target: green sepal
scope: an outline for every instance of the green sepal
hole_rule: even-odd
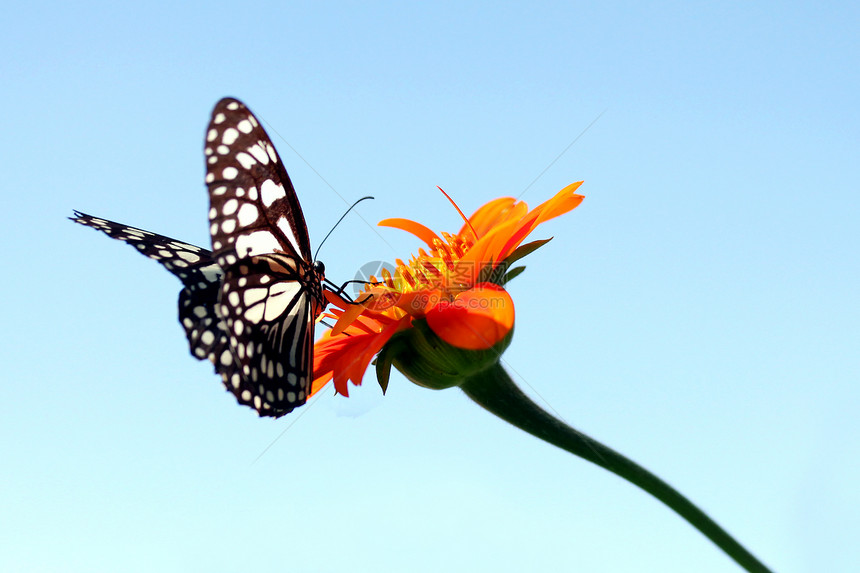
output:
[[[524,266],[519,266],[511,269],[505,274],[502,280],[502,284],[499,286],[504,286],[514,278],[516,277],[524,271],[526,267]]]
[[[384,395],[385,395],[388,387],[392,362],[391,357],[392,353],[390,343],[382,347],[374,362],[376,370],[377,379]]]
[[[526,267],[518,267],[511,269],[511,265],[518,260],[530,254],[542,246],[549,242],[552,238],[537,240],[521,245],[516,249],[506,258],[496,265],[491,261],[483,267],[475,283],[487,282],[502,286],[520,274]]]
[[[504,338],[491,348],[484,350],[466,350],[449,345],[435,334],[424,319],[413,321],[411,328],[396,333],[386,345],[387,352],[383,361],[377,360],[377,373],[379,377],[380,364],[388,361],[408,379],[419,386],[439,390],[459,386],[467,379],[480,371],[497,364],[502,354],[511,342],[513,335],[513,327]]]
[[[530,254],[553,239],[551,237],[547,239],[537,240],[521,245],[502,261],[502,265],[508,266],[520,259]]]

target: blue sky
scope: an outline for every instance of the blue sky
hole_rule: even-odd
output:
[[[680,489],[777,571],[845,571],[858,569],[858,365],[860,64],[855,3],[410,3],[150,3],[143,5],[38,2],[7,8],[0,24],[3,193],[6,217],[0,236],[4,258],[4,400],[0,401],[0,571],[516,571],[531,570],[717,572],[738,570],[714,546],[658,502],[614,476],[529,437],[484,413],[456,390],[429,392],[396,375],[383,399],[371,373],[349,399],[325,394],[283,420],[260,420],[225,393],[209,365],[191,359],[176,316],[177,280],[122,244],[66,221],[72,208],[208,246],[202,144],[210,109],[224,95],[238,96],[266,121],[294,181],[316,246],[352,199],[373,194],[331,237],[320,254],[333,281],[348,280],[365,262],[407,257],[418,241],[372,224],[385,217],[412,217],[437,230],[456,230],[459,218],[434,187],[443,186],[466,212],[497,196],[514,195],[535,205],[572,181],[584,179],[582,207],[540,228],[534,238],[554,236],[509,288],[517,304],[516,338],[504,357],[527,393],[541,397],[574,426],[632,457]]]

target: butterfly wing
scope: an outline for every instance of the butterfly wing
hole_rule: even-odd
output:
[[[217,303],[223,272],[214,261],[211,251],[158,234],[75,211],[71,220],[103,232],[112,238],[128,243],[144,255],[157,261],[183,282],[184,287],[179,296],[179,320],[185,330],[192,355],[201,360],[208,358],[215,364],[217,372],[228,377],[233,375],[232,369],[225,369],[219,357],[228,346],[229,339],[222,327],[217,308]]]
[[[186,333],[192,355],[201,360],[208,358],[214,365],[216,373],[220,374],[225,388],[234,394],[240,404],[255,407],[256,392],[252,392],[252,380],[247,380],[242,376],[241,365],[233,360],[226,324],[220,314],[218,304],[224,273],[214,261],[211,251],[164,236],[76,211],[71,220],[102,232],[115,239],[123,241],[131,245],[144,255],[157,261],[183,282],[184,287],[179,296],[179,319]]]
[[[314,271],[306,225],[294,188],[273,144],[255,116],[239,101],[226,97],[215,105],[207,132],[204,148],[207,168],[206,180],[210,198],[210,230],[215,260],[225,271],[219,299],[219,312],[224,318],[231,353],[223,358],[239,367],[240,378],[234,392],[239,400],[254,407],[260,415],[278,417],[303,404],[308,396],[312,379],[313,324],[322,309],[321,277]]]
[[[306,224],[294,188],[273,144],[255,116],[240,102],[231,98],[224,98],[214,108],[207,133],[204,151],[207,164],[206,180],[210,197],[210,229],[215,257],[221,267],[226,268],[241,258],[278,252],[287,252],[310,263],[311,255]]]

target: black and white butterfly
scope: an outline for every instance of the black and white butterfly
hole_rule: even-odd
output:
[[[205,138],[206,178],[210,200],[209,219],[212,251],[139,229],[76,212],[73,220],[135,246],[141,253],[160,262],[185,284],[179,296],[179,318],[185,330],[193,357],[211,360],[227,388],[240,403],[252,407],[262,416],[279,417],[306,403],[313,379],[313,325],[325,306],[322,290],[325,269],[320,262],[313,262],[307,228],[295,190],[272,142],[255,116],[240,101],[226,97],[215,105]]]

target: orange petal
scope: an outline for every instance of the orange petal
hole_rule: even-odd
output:
[[[314,379],[312,385],[312,393],[317,392],[329,382],[333,380],[336,392],[348,397],[348,385],[350,381],[355,385],[360,385],[364,374],[371,360],[390,339],[393,334],[411,325],[411,317],[405,316],[397,320],[383,315],[378,315],[379,320],[360,315],[350,326],[348,333],[333,336],[329,330],[314,345]]]
[[[346,328],[352,324],[355,320],[365,309],[364,307],[358,304],[353,304],[351,305],[347,305],[344,311],[338,319],[331,331],[331,335],[334,336],[340,335]]]
[[[312,384],[311,391],[308,397],[310,398],[318,392],[330,382],[334,373],[329,372],[313,380]]]
[[[331,304],[339,307],[344,308],[347,304],[343,298],[338,294],[331,290],[325,289],[323,291],[323,295],[327,300]]]
[[[395,305],[400,295],[399,290],[390,288],[386,286],[376,286],[364,291],[357,296],[356,304],[357,304],[371,313],[381,313]]]
[[[428,310],[436,306],[442,299],[442,294],[441,290],[435,289],[423,290],[407,292],[403,293],[397,300],[397,307],[413,317],[423,317]]]
[[[500,260],[499,256],[503,247],[509,239],[520,227],[521,223],[520,219],[525,212],[520,213],[521,209],[518,205],[514,210],[518,216],[494,227],[477,242],[460,260],[465,263],[467,261],[479,269],[490,262],[498,263]]]
[[[475,230],[479,236],[474,238],[476,241],[492,228],[499,220],[504,219],[511,208],[516,202],[516,199],[509,197],[503,197],[491,201],[478,208],[469,220]],[[464,225],[459,234],[463,235],[469,230],[468,226]]]
[[[471,350],[482,350],[490,348],[503,339],[513,327],[515,317],[513,300],[503,288],[490,283],[481,283],[474,288],[461,293],[451,302],[443,301],[426,314],[427,324],[434,333],[447,343],[456,347]]]
[[[581,186],[582,181],[566,186],[553,197],[535,208],[521,222],[522,226],[513,233],[504,245],[497,250],[500,260],[508,256],[540,224],[550,219],[557,217],[574,209],[581,203],[584,197],[573,192]]]
[[[521,213],[521,215],[510,219],[494,228],[487,236],[487,243],[483,257],[484,261],[492,260],[495,264],[503,258],[502,254],[505,246],[512,236],[516,235],[522,226],[522,217],[526,216],[525,203],[519,203],[524,207],[516,206],[512,211],[512,215],[514,211]]]
[[[538,216],[534,226],[566,213],[577,207],[585,197],[574,192],[583,184],[583,180],[571,184],[562,189],[553,197],[538,206],[535,210],[538,214]]]
[[[505,243],[498,251],[498,260],[500,261],[506,258],[521,244],[534,228],[532,224],[525,223],[512,234]]]
[[[396,228],[411,233],[426,243],[432,249],[434,244],[434,240],[440,240],[438,236],[431,230],[427,227],[411,220],[400,218],[390,218],[379,221],[378,226]]]

